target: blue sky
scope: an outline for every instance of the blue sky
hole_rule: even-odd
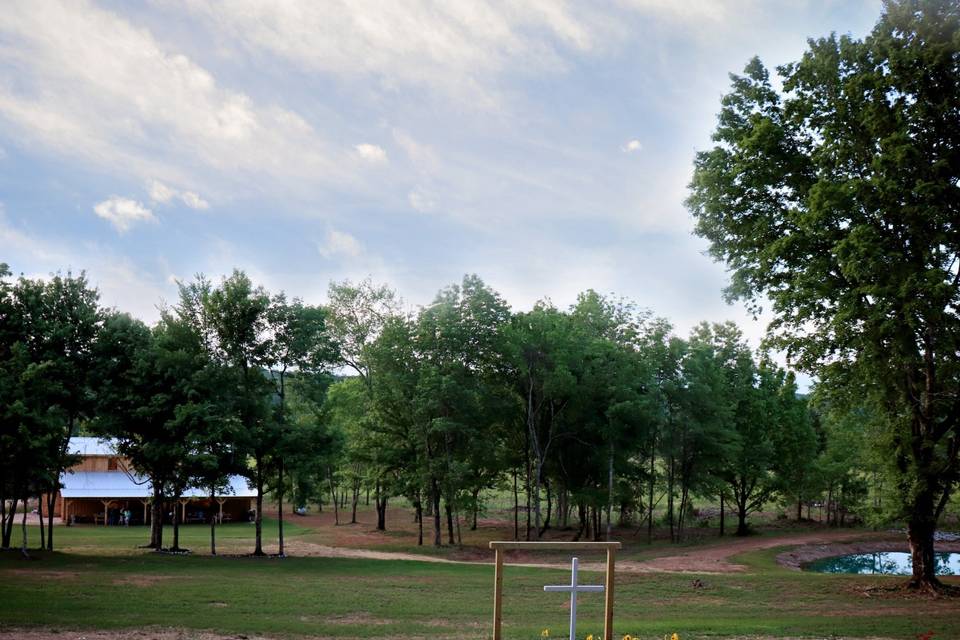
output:
[[[764,327],[721,299],[726,271],[707,257],[682,204],[695,150],[706,148],[729,72],[738,72],[755,53],[770,67],[800,57],[807,37],[837,32],[863,36],[880,15],[880,1],[622,0],[598,2],[462,0],[229,2],[156,0],[151,2],[12,0],[0,21],[0,260],[30,277],[66,269],[86,270],[106,303],[154,321],[160,300],[175,300],[175,281],[202,272],[216,278],[238,266],[268,288],[322,303],[330,279],[371,277],[394,286],[412,307],[429,302],[438,288],[476,272],[520,310],[547,296],[563,307],[587,287],[629,298],[672,320],[682,334],[700,320],[736,320],[755,345]]]

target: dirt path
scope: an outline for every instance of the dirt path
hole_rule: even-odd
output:
[[[696,573],[729,573],[745,571],[748,567],[728,561],[732,556],[751,551],[783,546],[830,544],[851,540],[862,540],[866,538],[889,539],[889,534],[873,534],[860,531],[824,531],[785,536],[769,537],[730,538],[723,546],[708,546],[691,550],[680,554],[661,557],[645,561],[620,560],[617,564],[617,570],[626,573],[673,572]],[[302,556],[413,561],[448,564],[463,564],[486,565],[490,561],[462,561],[409,553],[378,551],[370,549],[341,547],[292,540],[286,544],[290,555]],[[525,562],[506,562],[508,566],[566,569],[567,563]],[[580,565],[584,570],[603,571],[602,562],[590,562]]]
[[[716,573],[745,572],[747,566],[730,562],[732,556],[747,552],[777,547],[835,543],[850,540],[879,539],[890,539],[890,533],[875,533],[860,531],[835,531],[812,532],[787,536],[765,537],[730,538],[725,545],[696,549],[677,555],[665,556],[642,562],[632,563],[628,561],[617,564],[618,570],[629,572],[663,571],[668,572]]]

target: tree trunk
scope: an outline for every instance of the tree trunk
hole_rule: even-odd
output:
[[[21,521],[22,538],[21,553],[22,556],[28,558],[30,557],[27,549],[28,545],[27,526],[26,527],[27,513],[27,499],[25,496],[22,501],[23,503],[23,513]]]
[[[48,494],[47,503],[47,516],[48,522],[47,543],[46,547],[48,551],[53,551],[54,547],[53,538],[54,538],[53,523],[53,515],[56,491],[52,491]],[[58,482],[55,486],[59,486]]]
[[[651,442],[651,446],[649,470],[648,502],[647,511],[647,543],[652,545],[653,529],[653,512],[654,506],[655,474],[656,442],[656,437],[654,436]]]
[[[457,545],[462,546],[461,526],[459,510],[455,510],[454,516],[456,535]]]
[[[147,548],[152,548],[159,551],[162,547],[163,513],[163,503],[162,496],[159,491],[155,489],[153,500],[151,504],[151,521],[150,542]]]
[[[283,477],[284,469],[282,456],[278,460],[278,547],[278,557],[285,557],[284,538],[283,523],[284,525],[283,514],[284,479]]]
[[[833,487],[832,483],[828,485],[827,510],[827,525],[832,526],[831,516],[833,497]]]
[[[2,537],[2,541],[0,541],[0,546],[5,549],[9,549],[11,545],[12,529],[16,514],[16,507],[18,503],[18,499],[14,497],[11,501],[10,509],[7,513],[6,519],[2,524]]]
[[[213,505],[215,501],[215,487],[211,484],[210,491],[211,517],[210,518],[210,548],[212,557],[217,555],[216,548],[215,528],[216,526],[217,514],[213,510]]]
[[[449,499],[445,499],[445,511],[448,533],[448,542],[451,546],[455,544],[454,529],[453,525],[452,508]]]
[[[415,504],[416,512],[416,516],[418,524],[418,546],[423,546],[423,514],[422,499],[418,493],[418,496]]]
[[[586,526],[586,513],[584,504],[580,501],[577,505],[578,516],[579,526],[578,530],[573,539],[575,542],[580,540],[585,530]]]
[[[261,455],[256,457],[256,502],[255,525],[255,545],[254,556],[261,556],[265,555],[263,551],[262,542],[262,522],[263,500],[263,475],[262,471],[263,463]]]
[[[912,506],[912,515],[908,521],[908,539],[910,547],[912,563],[912,577],[908,584],[912,589],[935,590],[941,587],[941,582],[937,579],[934,550],[934,537],[937,519],[933,496],[928,490],[918,496]]]
[[[612,438],[609,445],[608,462],[608,497],[606,509],[606,541],[612,540],[612,509],[613,499],[614,477],[614,446]]]
[[[725,534],[725,506],[724,495],[722,491],[720,494],[720,529],[719,534],[722,538]]]
[[[357,511],[359,502],[360,490],[360,482],[359,477],[355,477],[353,481],[351,511],[351,524],[357,524]],[[356,473],[360,472],[356,469],[354,469]]]
[[[385,519],[388,500],[388,496],[382,491],[379,478],[376,483],[375,494],[375,504],[377,515],[377,521],[376,530],[385,531]]]
[[[335,526],[339,524],[339,514],[338,503],[334,481],[332,467],[328,465],[328,477],[335,518]]]
[[[525,487],[526,509],[526,523],[525,540],[530,542],[531,522],[532,513],[531,510],[531,485],[532,467],[530,457],[529,432],[525,430],[525,450],[524,454],[525,460]]]
[[[535,465],[534,488],[534,492],[532,497],[534,513],[534,523],[537,539],[541,538],[541,520],[540,497],[540,491],[542,479],[542,470],[543,462],[538,452]]]
[[[552,505],[552,488],[550,482],[545,482],[547,501],[547,512],[542,526],[538,532],[538,538],[542,537],[543,535],[550,527],[553,506]]]
[[[441,524],[440,503],[440,493],[437,479],[434,476],[431,480],[431,498],[434,527],[434,546],[438,547],[442,546]]]
[[[172,551],[180,551],[179,542],[179,515],[181,510],[180,499],[180,493],[178,493],[174,496],[173,507],[173,516],[172,520],[173,530],[173,543],[170,549]]]
[[[471,531],[477,530],[478,515],[479,507],[479,497],[480,489],[476,487],[473,492],[472,519],[471,527]]]
[[[45,549],[45,532],[43,504],[43,495],[38,496],[38,515],[40,538],[40,549]],[[62,522],[65,518],[62,512],[61,517]]]
[[[741,502],[738,506],[738,526],[736,532],[736,536],[745,536],[749,535],[749,530],[746,519],[747,515],[746,510],[746,505]]]
[[[668,467],[668,516],[670,531],[670,538],[671,542],[676,542],[674,526],[674,459],[671,455]]]
[[[2,541],[3,533],[5,530],[7,517],[6,492],[6,487],[4,482],[0,478],[0,546],[2,546]]]
[[[802,519],[802,508],[803,504],[802,500],[799,496],[797,502],[797,520],[799,523]]]
[[[518,470],[514,468],[513,475],[513,484],[514,506],[514,540],[519,541],[519,506],[518,483]]]

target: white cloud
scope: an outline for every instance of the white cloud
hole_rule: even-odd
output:
[[[5,3],[0,30],[0,131],[27,146],[43,146],[54,153],[79,158],[115,173],[130,175],[146,181],[188,184],[203,172],[244,186],[250,184],[249,175],[293,182],[304,181],[350,184],[353,180],[343,159],[346,153],[328,142],[297,113],[276,105],[258,103],[247,94],[221,85],[205,67],[155,38],[150,31],[83,0],[28,0]]]
[[[408,201],[415,210],[426,213],[434,210],[437,205],[431,193],[421,187],[417,187],[408,193]]]
[[[258,55],[267,52],[309,71],[333,74],[354,82],[373,76],[387,92],[399,87],[424,87],[479,106],[490,106],[496,102],[498,76],[505,73],[535,74],[540,71],[561,69],[567,52],[593,52],[610,40],[618,25],[604,8],[552,0],[528,0],[520,3],[507,0],[336,0],[320,3],[310,0],[290,0],[280,3],[263,3],[256,0],[238,0],[225,4],[212,0],[189,0],[186,4],[224,38]]]
[[[196,210],[204,210],[209,208],[209,203],[198,194],[192,191],[180,191],[174,188],[168,186],[156,180],[150,182],[149,191],[149,195],[152,202],[166,204],[170,202],[175,198],[179,199],[187,206]]]
[[[629,9],[670,19],[677,21],[701,24],[705,21],[715,23],[723,21],[733,11],[737,13],[748,10],[751,6],[756,4],[756,0],[726,0],[722,2],[715,0],[618,0],[621,5]]]
[[[200,210],[204,210],[209,208],[209,203],[198,195],[196,192],[186,191],[180,194],[181,199],[185,205],[193,209]]]
[[[354,148],[361,159],[372,164],[381,164],[387,162],[387,153],[383,148],[377,145],[366,143],[355,145]]]
[[[153,213],[142,204],[134,200],[117,196],[112,196],[106,200],[96,204],[93,209],[97,216],[107,220],[121,233],[128,231],[133,225],[139,222],[157,222]]]
[[[621,148],[624,153],[630,153],[637,152],[641,151],[643,147],[641,142],[636,139],[632,139],[622,146]]]
[[[356,238],[348,233],[331,229],[327,234],[325,242],[318,244],[318,250],[321,256],[328,259],[333,259],[338,257],[355,258],[361,254],[362,249]]]
[[[159,203],[168,203],[171,199],[177,195],[177,191],[154,179],[150,184],[149,189],[149,194],[151,201]]]

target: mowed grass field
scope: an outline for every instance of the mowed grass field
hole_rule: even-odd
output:
[[[157,555],[136,548],[145,539],[145,528],[59,527],[56,532],[60,553],[34,553],[36,560],[23,560],[14,552],[0,554],[0,630],[35,627],[76,630],[173,628],[276,637],[416,637],[481,638],[489,636],[492,602],[493,569],[487,565],[314,557],[264,558],[207,556],[209,529],[200,525],[182,528],[182,543],[199,553],[186,556]],[[870,591],[870,587],[899,584],[904,579],[823,575],[791,571],[775,565],[778,548],[746,553],[734,559],[750,569],[739,574],[699,575],[673,573],[617,574],[615,633],[657,639],[677,631],[682,639],[750,636],[914,638],[930,630],[936,639],[960,638],[960,600],[911,597],[898,593]],[[565,594],[543,594],[542,585],[569,582],[568,572],[548,569],[508,567],[505,574],[504,629],[506,638],[534,639],[547,627],[552,637],[566,637],[568,609]],[[602,631],[602,595],[585,593],[578,604],[581,636]],[[231,524],[218,528],[220,546],[233,554],[252,549],[253,527],[248,524]],[[285,533],[292,542],[311,539],[318,533],[289,523]],[[584,572],[584,582],[602,583],[602,575]],[[266,538],[275,540],[276,524],[267,522]],[[702,589],[691,585],[694,578],[704,581]]]

